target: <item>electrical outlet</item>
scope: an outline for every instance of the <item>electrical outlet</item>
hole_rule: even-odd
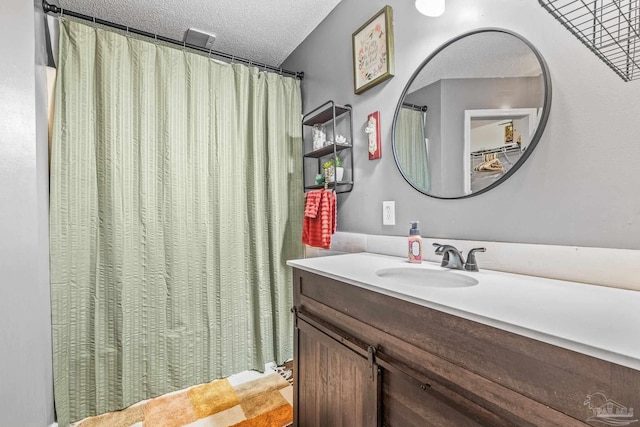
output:
[[[383,201],[383,225],[395,225],[395,201]]]

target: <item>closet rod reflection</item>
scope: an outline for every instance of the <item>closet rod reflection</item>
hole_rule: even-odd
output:
[[[304,77],[304,72],[299,72],[282,69],[282,68],[260,63],[226,53],[214,50],[210,50],[202,47],[193,45],[166,37],[129,27],[128,26],[107,21],[65,9],[49,3],[45,0],[43,0],[43,9],[45,13],[57,14],[70,16],[78,19],[93,22],[108,27],[114,28],[143,36],[170,44],[184,47],[211,55],[227,59],[233,62],[238,62],[278,73],[283,75],[287,75],[302,80]]]

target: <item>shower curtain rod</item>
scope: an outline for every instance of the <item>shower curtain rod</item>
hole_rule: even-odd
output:
[[[426,112],[428,109],[428,107],[426,106],[403,102],[402,106],[406,108],[418,111]]]
[[[300,72],[292,71],[262,63],[239,57],[226,53],[214,50],[210,50],[181,41],[140,30],[94,17],[71,11],[49,3],[45,0],[42,1],[43,9],[45,13],[58,14],[61,16],[67,15],[82,20],[88,21],[113,28],[144,36],[152,39],[179,46],[185,47],[205,53],[230,60],[230,62],[238,62],[286,75],[302,80],[304,77],[304,72]]]

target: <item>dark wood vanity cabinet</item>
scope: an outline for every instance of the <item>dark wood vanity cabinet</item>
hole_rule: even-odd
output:
[[[296,318],[294,345],[294,425],[300,427],[330,427],[521,426],[570,426],[607,425],[597,421],[588,421],[596,413],[603,395],[624,409],[640,408],[640,372],[635,370],[558,347],[298,269],[294,269],[294,310]],[[599,397],[588,404],[589,395]]]
[[[340,426],[377,426],[379,413],[377,410],[380,393],[379,375],[372,381],[370,377],[371,372],[369,363],[357,353],[321,332],[299,317],[297,326],[298,360],[299,373],[297,377],[299,383],[297,405],[297,425]]]

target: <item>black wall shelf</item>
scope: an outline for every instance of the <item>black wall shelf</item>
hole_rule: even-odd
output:
[[[304,191],[326,188],[332,189],[337,193],[351,192],[354,184],[353,169],[353,128],[352,107],[348,105],[341,106],[330,100],[308,113],[304,115],[302,122],[303,148],[303,169]],[[334,172],[334,181],[321,184],[315,184],[315,175],[323,173],[322,163],[338,158],[338,153],[342,153],[341,157],[344,173],[341,181],[337,181],[337,174]],[[312,134],[311,128],[315,125],[324,125],[327,129],[327,144],[320,149],[312,150],[312,138],[304,136]],[[345,144],[335,143],[339,128],[347,139]]]
[[[317,113],[309,117],[305,120],[303,120],[303,125],[308,126],[312,126],[316,124],[323,124],[329,121],[334,119],[334,112],[330,104],[326,109],[323,109]],[[345,107],[341,106],[335,105],[335,118],[339,117],[346,113],[350,113],[351,109],[350,107]],[[333,101],[329,101],[329,103],[333,103]],[[323,106],[327,105],[328,104],[323,104]],[[305,115],[306,118],[309,115]],[[318,110],[317,108],[314,112]]]
[[[330,144],[320,149],[304,154],[304,157],[313,158],[318,158],[326,156],[335,152],[339,152],[346,149],[351,149],[352,147],[351,145],[335,144]]]

